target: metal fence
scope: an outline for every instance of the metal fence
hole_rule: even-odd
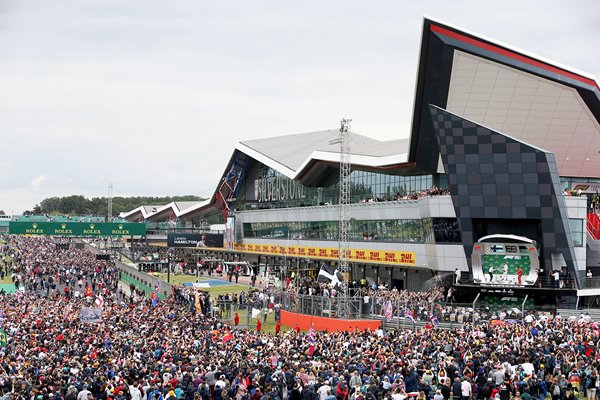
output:
[[[600,277],[592,278],[587,278],[578,276],[574,277],[570,276],[563,276],[556,281],[554,277],[546,275],[539,275],[537,279],[533,285],[524,286],[522,287],[529,288],[556,289],[565,290],[574,290],[578,288],[582,288],[582,284],[589,288],[600,288]],[[471,272],[462,272],[459,280],[456,284],[461,285],[479,285],[483,282],[474,280]],[[487,286],[496,287],[508,287],[514,285],[502,285],[501,282]]]
[[[440,323],[455,325],[482,320],[523,320],[527,314],[545,312],[549,314],[556,314],[556,306],[539,307],[535,306],[535,310],[526,308],[527,297],[521,298],[515,303],[490,304],[480,300],[478,296],[472,303],[459,303],[447,302],[443,299],[434,297],[426,301],[419,301],[413,302],[374,296],[366,299],[358,296],[348,297],[328,297],[309,295],[302,295],[286,292],[278,292],[275,296],[277,302],[281,304],[284,310],[296,313],[331,318],[362,319],[385,319],[387,312],[392,311],[387,317],[394,320],[393,324],[399,325],[404,323],[413,324],[413,320],[417,323],[427,324]]]

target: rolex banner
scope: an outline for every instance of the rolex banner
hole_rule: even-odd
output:
[[[90,237],[101,236],[141,236],[146,234],[146,227],[144,223],[111,223],[101,222],[97,223],[75,222],[31,222],[9,221],[9,234],[24,235],[40,235]]]

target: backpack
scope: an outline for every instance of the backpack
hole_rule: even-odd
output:
[[[236,384],[235,387],[230,387],[227,391],[228,397],[231,398],[235,397],[238,388]]]
[[[560,386],[556,384],[554,384],[553,391],[553,395],[560,395],[561,393]]]

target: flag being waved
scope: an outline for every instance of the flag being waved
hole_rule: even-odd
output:
[[[412,314],[412,313],[408,307],[406,307],[404,312],[405,314],[405,318],[409,320],[414,324],[415,322],[414,318]]]
[[[317,278],[317,283],[326,283],[330,285],[335,288],[341,285],[342,281],[342,276],[340,272],[332,266],[327,264],[323,263],[319,271]]]
[[[103,308],[103,303],[104,305],[103,299],[101,295],[98,295],[95,300],[95,303],[98,308]]]
[[[313,323],[308,331],[306,335],[306,341],[310,343],[315,343],[316,341],[316,332],[314,328],[314,323]]]
[[[384,314],[385,320],[386,322],[390,322],[392,318],[393,314],[393,309],[392,302],[390,301],[388,301],[385,308],[385,316]]]
[[[226,334],[223,336],[222,341],[224,343],[226,343],[231,340],[234,340],[234,337],[231,331],[227,330]]]
[[[433,328],[437,328],[439,323],[437,316],[435,314],[431,313],[430,316],[430,320],[432,323]]]

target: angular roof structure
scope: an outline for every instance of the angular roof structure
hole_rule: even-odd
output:
[[[535,147],[554,153],[560,176],[600,178],[600,89],[595,77],[488,38],[425,16],[423,27],[410,139],[381,141],[351,132],[352,168],[398,174],[432,173],[441,171],[440,153],[431,119],[429,106],[433,105]],[[210,200],[184,208],[169,204],[149,215],[157,219],[169,209],[178,216],[188,219],[225,209],[235,180],[239,178],[247,160],[255,160],[306,186],[320,186],[325,176],[331,176],[339,167],[339,144],[333,144],[340,134],[336,129],[245,141],[238,143]]]
[[[157,221],[164,219],[168,220],[169,218],[181,216],[187,209],[195,207],[206,202],[185,201],[183,202],[172,202],[166,205],[158,206],[141,206],[133,210],[126,213],[121,213],[120,217],[132,221],[150,220]]]
[[[307,172],[306,169],[315,162],[334,162],[339,161],[340,145],[334,141],[340,137],[339,129],[329,130],[281,136],[271,138],[243,141],[237,145],[236,149],[267,165],[276,169],[291,179],[295,179]],[[351,132],[352,165],[368,167],[382,167],[387,165],[404,163],[407,159],[408,140],[381,141]]]
[[[600,177],[600,88],[594,77],[571,68],[445,23],[425,17],[422,39],[410,149],[410,160],[416,162],[417,167],[429,171],[436,170],[438,152],[427,107],[431,104],[555,154],[560,175],[571,177]]]

